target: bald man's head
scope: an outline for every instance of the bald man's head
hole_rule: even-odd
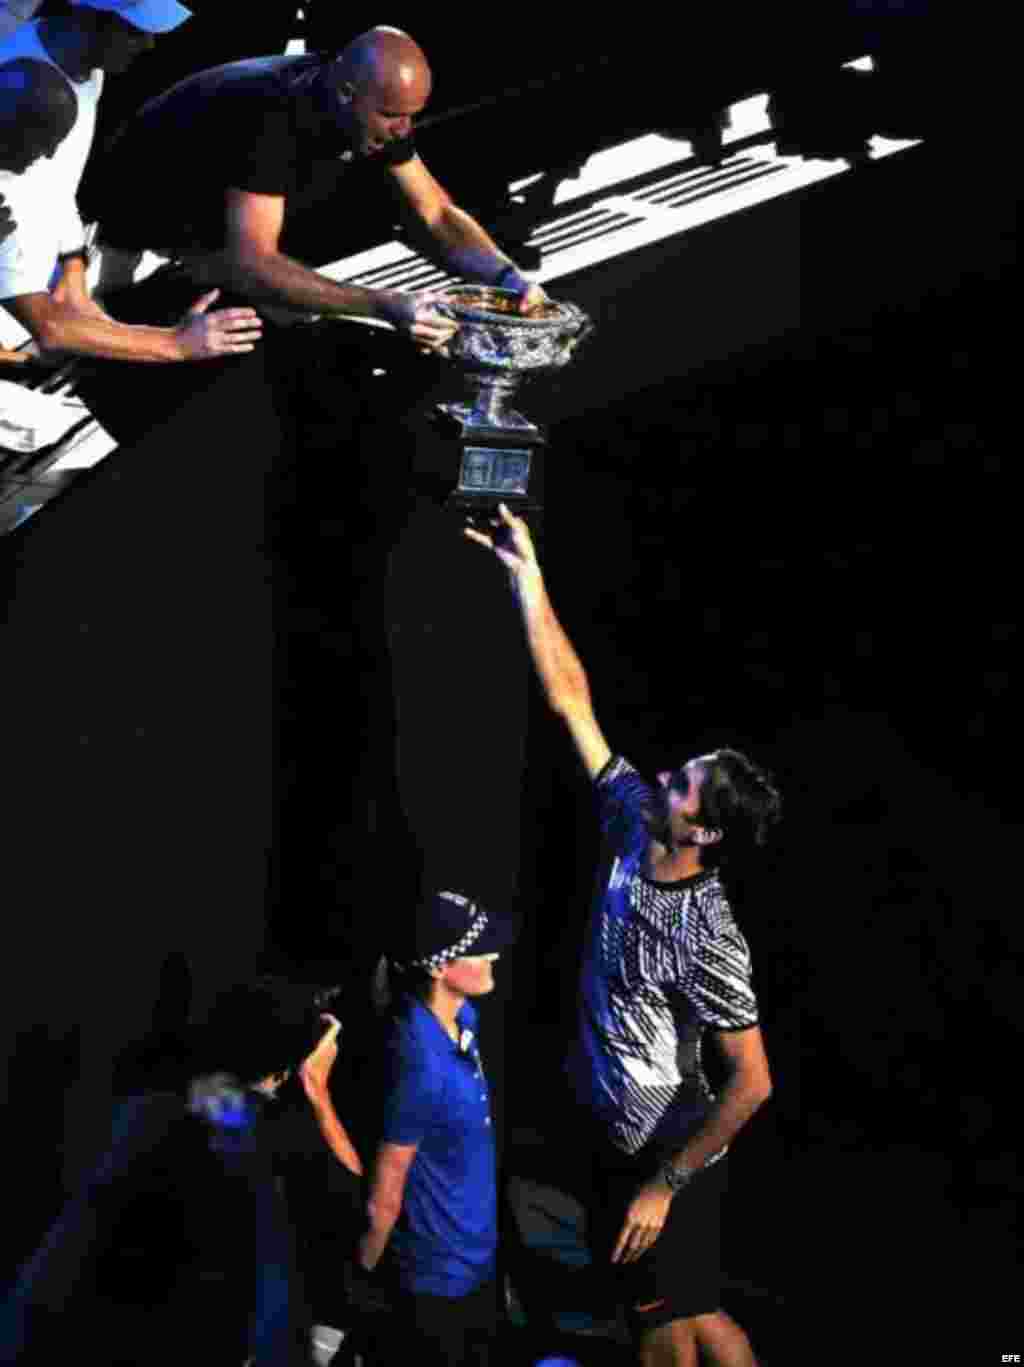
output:
[[[385,26],[378,26],[354,38],[339,55],[336,66],[341,79],[351,84],[357,92],[371,86],[388,95],[407,98],[413,96],[425,103],[430,93],[432,78],[427,58],[417,43],[407,33]]]
[[[29,59],[18,59],[0,65],[0,169],[20,174],[41,157],[50,157],[73,128],[78,112],[77,96],[68,80],[51,64]]]
[[[380,26],[361,34],[346,46],[331,68],[331,83],[338,96],[348,101],[360,133],[360,150],[368,156],[378,151],[388,142],[409,136],[414,119],[424,108],[431,93],[432,77],[426,57],[419,45],[407,34],[394,28]]]

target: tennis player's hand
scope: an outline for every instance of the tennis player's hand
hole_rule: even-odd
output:
[[[611,1256],[611,1263],[627,1263],[636,1261],[654,1244],[661,1232],[667,1219],[672,1199],[672,1195],[663,1179],[658,1177],[647,1182],[639,1188],[627,1211],[624,1223]]]
[[[527,523],[522,519],[512,514],[504,504],[498,504],[499,517],[491,519],[489,526],[468,526],[463,530],[466,537],[493,551],[509,572],[514,585],[527,575],[540,573],[535,549]]]

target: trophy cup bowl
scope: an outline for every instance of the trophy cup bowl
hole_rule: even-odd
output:
[[[540,439],[540,429],[518,412],[505,406],[520,383],[530,376],[559,369],[569,362],[579,342],[594,329],[590,318],[574,304],[549,300],[527,315],[519,312],[520,296],[511,290],[481,285],[458,285],[445,290],[436,308],[439,313],[460,325],[447,348],[450,359],[463,370],[472,400],[468,403],[445,403],[437,406],[447,420],[456,424],[462,437]]]

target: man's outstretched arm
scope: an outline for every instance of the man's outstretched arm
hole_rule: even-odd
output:
[[[520,607],[532,660],[549,705],[566,723],[588,775],[594,779],[611,758],[611,751],[594,716],[588,679],[582,663],[558,619],[549,598],[526,521],[516,517],[502,504],[499,508],[501,522],[490,535],[471,528],[465,528],[465,536],[493,551],[509,571],[510,581]]]
[[[253,309],[246,307],[209,311],[219,292],[215,289],[200,297],[175,328],[121,323],[105,316],[101,310],[81,311],[65,299],[57,299],[44,291],[5,299],[0,302],[29,331],[43,356],[59,358],[69,354],[106,359],[155,363],[210,360],[252,351],[261,336],[261,322]]]
[[[510,289],[520,295],[520,311],[526,313],[544,302],[546,295],[540,286],[527,280],[508,256],[504,254],[482,226],[467,212],[458,206],[417,155],[412,160],[392,167],[391,173],[409,207],[431,236],[445,262],[461,277]]]
[[[410,294],[394,290],[376,290],[336,282],[282,252],[280,244],[285,220],[286,197],[229,188],[225,194],[225,246],[219,251],[187,251],[180,253],[192,277],[198,282],[224,285],[263,306],[275,306],[296,312],[333,316],[343,315],[371,318],[387,322],[424,349],[435,349],[450,341],[456,327],[451,321],[435,313],[431,296]]]

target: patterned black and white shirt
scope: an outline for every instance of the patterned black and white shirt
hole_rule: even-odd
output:
[[[715,1098],[702,1068],[701,1043],[704,1030],[743,1030],[759,1023],[749,948],[735,921],[718,875],[713,870],[673,883],[654,883],[643,872],[651,838],[645,815],[657,797],[628,761],[616,756],[604,767],[596,782],[603,833],[603,848],[581,969],[579,1033],[570,1055],[570,1076],[579,1099],[595,1113],[615,1147],[631,1155],[653,1140],[670,1148],[680,1144],[702,1124]]]

